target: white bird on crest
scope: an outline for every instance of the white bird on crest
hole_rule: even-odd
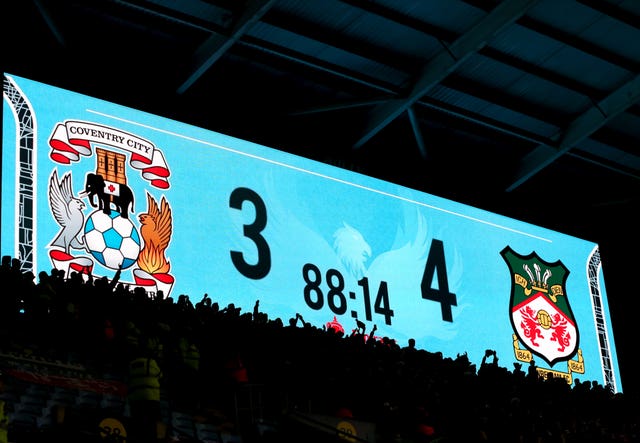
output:
[[[58,234],[49,246],[54,246],[63,248],[68,255],[71,248],[87,250],[83,236],[79,237],[84,225],[84,212],[85,204],[79,199],[73,195],[71,177],[71,172],[65,173],[60,181],[58,178],[57,170],[54,170],[50,178],[49,187],[49,197],[50,207],[54,217],[61,228]]]

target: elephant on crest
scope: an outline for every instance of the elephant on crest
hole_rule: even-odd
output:
[[[85,188],[83,193],[87,196],[92,207],[97,207],[102,210],[106,214],[110,214],[112,209],[111,204],[113,203],[116,209],[123,218],[128,218],[129,211],[134,213],[134,196],[132,191],[126,184],[122,184],[110,182],[106,182],[101,174],[88,173],[86,177]],[[95,195],[98,199],[98,203],[95,202]]]

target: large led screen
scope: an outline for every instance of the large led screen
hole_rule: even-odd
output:
[[[2,254],[20,258],[34,274],[54,268],[87,276],[112,278],[121,267],[120,282],[145,289],[150,295],[174,298],[187,294],[194,304],[206,293],[223,308],[231,303],[249,313],[259,300],[259,310],[286,323],[297,315],[318,328],[334,328],[350,334],[361,321],[376,339],[390,338],[403,347],[413,337],[418,347],[454,358],[465,351],[471,361],[479,365],[487,349],[495,350],[501,365],[511,370],[516,362],[535,365],[540,374],[564,377],[570,384],[576,379],[595,381],[621,392],[620,377],[599,252],[597,244],[298,156],[5,73],[2,144]]]

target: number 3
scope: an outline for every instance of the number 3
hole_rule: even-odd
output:
[[[229,204],[231,208],[241,210],[244,202],[250,202],[255,207],[255,218],[252,223],[243,225],[243,235],[253,241],[256,246],[258,254],[258,261],[254,264],[250,264],[245,261],[242,252],[238,251],[230,251],[232,261],[238,271],[247,278],[256,279],[264,278],[269,273],[271,265],[271,259],[269,246],[265,239],[261,234],[267,223],[267,216],[266,207],[260,196],[254,191],[248,188],[241,187],[233,190],[230,196]]]

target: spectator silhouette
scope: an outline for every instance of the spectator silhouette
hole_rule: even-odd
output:
[[[9,416],[9,412],[7,408],[5,400],[0,397],[0,443],[8,443]],[[4,392],[5,386],[5,377],[2,371],[0,371],[0,395]]]
[[[139,356],[129,361],[129,370],[127,382],[127,399],[130,410],[129,443],[153,443],[159,440],[159,424],[161,420],[161,412],[160,403],[162,370],[147,348],[141,346]]]

